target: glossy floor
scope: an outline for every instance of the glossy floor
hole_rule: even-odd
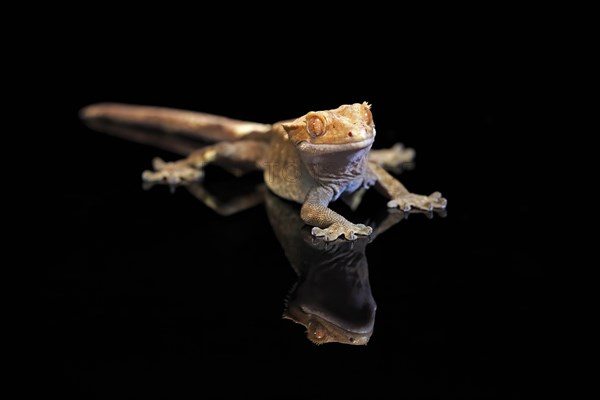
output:
[[[181,394],[200,398],[206,391],[236,398],[254,393],[265,396],[314,398],[317,383],[319,397],[382,397],[390,389],[400,396],[437,398],[443,396],[508,398],[521,394],[531,381],[530,371],[540,360],[539,326],[545,313],[540,297],[542,271],[537,249],[529,241],[535,227],[528,204],[515,203],[506,211],[513,195],[498,193],[497,187],[509,181],[519,190],[527,186],[527,180],[515,173],[521,168],[499,166],[500,152],[484,155],[438,148],[435,142],[418,149],[416,167],[399,175],[408,188],[418,192],[442,191],[449,201],[447,212],[440,215],[389,213],[379,194],[369,192],[356,212],[336,202],[336,210],[355,221],[376,226],[374,237],[352,243],[341,241],[329,244],[313,239],[298,217],[298,205],[283,201],[260,188],[260,173],[237,179],[217,168],[209,168],[203,185],[170,193],[166,187],[142,188],[140,175],[155,154],[173,160],[172,154],[96,133],[75,122],[73,130],[74,145],[95,151],[70,153],[63,166],[74,174],[73,182],[55,194],[57,223],[68,233],[56,239],[59,261],[49,266],[43,305],[48,332],[43,342],[61,379],[52,383],[103,397],[116,393],[162,394],[174,398]],[[231,216],[221,216],[195,197],[206,190],[225,203],[239,196],[257,192],[261,199],[255,207]],[[390,145],[390,135],[383,134],[382,145]],[[220,377],[227,377],[228,385],[218,384]],[[341,343],[313,344],[327,340]]]

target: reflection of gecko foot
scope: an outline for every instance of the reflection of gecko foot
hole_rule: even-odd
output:
[[[428,196],[419,195],[408,193],[395,198],[387,203],[388,207],[393,208],[399,208],[404,211],[408,211],[412,208],[417,208],[423,210],[431,210],[439,208],[445,208],[447,204],[447,200],[443,198],[440,192],[435,192]]]
[[[154,171],[147,170],[143,172],[142,179],[146,182],[170,184],[171,185],[183,184],[198,181],[203,178],[203,171],[200,169],[194,168],[183,162],[166,162],[159,158],[155,158],[153,161],[153,165]]]
[[[404,219],[408,219],[410,215],[417,214],[423,214],[426,218],[431,219],[435,217],[445,218],[447,215],[447,210],[444,208],[435,208],[432,210],[425,210],[412,207],[410,211],[404,211],[397,208],[388,208],[388,213],[393,216],[394,219],[399,221]]]
[[[326,241],[332,241],[343,235],[348,240],[353,240],[357,239],[356,234],[361,235],[370,235],[373,230],[372,228],[363,224],[355,224],[348,222],[343,222],[341,223],[337,222],[324,229],[316,227],[312,228],[312,233],[314,236],[321,237]]]

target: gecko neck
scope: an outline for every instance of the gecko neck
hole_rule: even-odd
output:
[[[311,176],[319,183],[324,186],[329,187],[335,192],[334,199],[337,199],[342,192],[356,190],[362,182],[368,163],[367,156],[372,144],[372,142],[365,147],[357,149],[353,148],[346,150],[339,150],[334,152],[314,151],[300,151],[300,155],[303,162]]]

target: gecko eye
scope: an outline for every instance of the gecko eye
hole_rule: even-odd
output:
[[[371,112],[369,108],[364,106],[363,107],[363,118],[369,126],[373,121],[373,117]]]
[[[324,327],[318,322],[314,320],[310,320],[308,324],[308,332],[309,336],[311,336],[313,340],[323,340],[326,336],[326,331]]]
[[[321,136],[325,133],[326,129],[326,125],[324,119],[317,115],[313,115],[308,117],[306,123],[307,129],[309,133],[313,136]]]

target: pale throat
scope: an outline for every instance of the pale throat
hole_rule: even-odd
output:
[[[367,156],[372,144],[360,149],[343,150],[332,152],[317,152],[299,151],[300,155],[303,162],[311,176],[318,182],[333,189],[336,194],[336,198],[350,186],[355,186],[358,180],[362,182],[368,163]]]

